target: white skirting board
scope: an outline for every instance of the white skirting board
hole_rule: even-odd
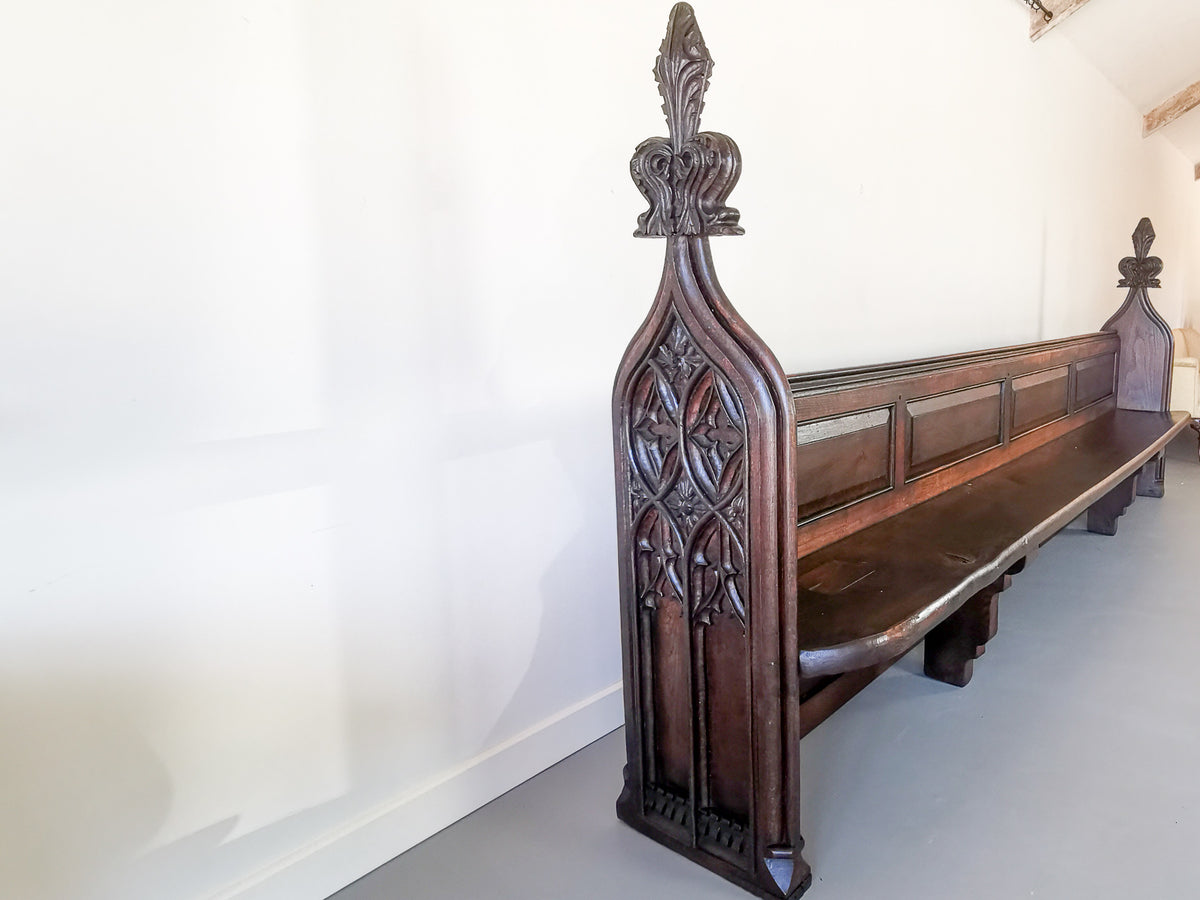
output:
[[[210,900],[321,900],[533,776],[623,724],[622,692],[619,681],[390,801],[380,805],[211,896]]]

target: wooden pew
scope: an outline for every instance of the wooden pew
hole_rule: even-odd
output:
[[[1163,447],[1189,420],[1167,411],[1172,357],[1171,332],[1147,299],[1162,263],[1149,255],[1154,230],[1144,218],[1134,234],[1135,255],[1119,263],[1127,300],[1098,334],[916,361],[789,376],[720,290],[711,262],[709,236],[742,234],[737,211],[724,205],[741,169],[737,146],[725,135],[699,131],[699,114],[712,63],[689,6],[675,6],[656,67],[670,134],[640,144],[630,171],[650,205],[634,234],[666,239],[665,273],[649,314],[629,345],[616,377],[613,400],[627,756],[618,816],[629,825],[763,898],[798,897],[812,881],[801,853],[799,763],[800,739],[916,644],[925,641],[925,672],[936,679],[963,686],[997,626],[997,597],[1052,535],[1085,511],[1089,531],[1110,535],[1135,495],[1163,496]]]

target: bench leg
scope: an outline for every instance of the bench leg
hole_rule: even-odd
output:
[[[1087,528],[1089,532],[1107,535],[1115,535],[1117,531],[1117,520],[1134,500],[1139,475],[1132,475],[1090,507],[1087,514]]]
[[[1198,440],[1198,455],[1200,455],[1200,419],[1193,419],[1191,423],[1190,422],[1190,427],[1197,432]]]
[[[1136,492],[1137,496],[1160,498],[1164,496],[1165,472],[1165,451],[1162,451],[1144,465],[1138,475]]]
[[[998,632],[998,594],[1009,586],[1012,578],[1007,575],[975,595],[953,614],[929,632],[925,639],[924,660],[924,671],[927,676],[939,681],[961,687],[969,682],[973,673],[973,661],[983,655],[986,643]]]

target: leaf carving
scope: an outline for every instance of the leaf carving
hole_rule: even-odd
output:
[[[1132,237],[1135,256],[1123,258],[1118,265],[1123,278],[1118,283],[1118,287],[1143,288],[1161,288],[1161,282],[1158,276],[1163,268],[1162,259],[1148,255],[1156,236],[1150,218],[1142,217]]]
[[[654,69],[670,136],[649,138],[637,147],[630,164],[631,177],[650,205],[648,210],[639,217],[635,237],[661,237],[671,235],[737,235],[745,232],[738,224],[739,212],[724,204],[740,176],[740,152],[732,139],[720,133],[699,131],[699,122],[713,64],[690,5],[678,2],[673,9]]]
[[[686,3],[678,3],[672,10],[654,70],[664,102],[663,106],[673,149],[676,153],[698,133],[704,95],[707,89],[713,63],[698,26],[693,9]]]

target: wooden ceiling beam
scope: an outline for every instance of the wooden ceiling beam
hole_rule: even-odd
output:
[[[1200,105],[1200,81],[1191,85],[1163,102],[1144,116],[1143,136],[1147,137],[1191,110]]]
[[[1043,6],[1054,15],[1048,23],[1044,19],[1043,14],[1034,9],[1031,9],[1030,39],[1035,41],[1086,4],[1089,0],[1042,0]]]

